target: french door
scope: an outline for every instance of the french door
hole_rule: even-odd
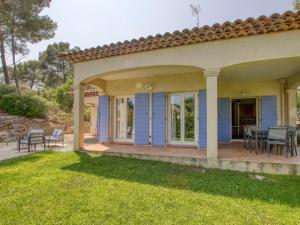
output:
[[[115,102],[115,141],[120,142],[133,142],[134,136],[134,114],[135,108],[134,110],[135,104],[134,97],[132,96],[127,96],[125,97],[116,97]]]
[[[169,144],[182,144],[187,145],[191,144],[192,145],[196,144],[197,136],[197,120],[196,122],[197,114],[197,102],[196,93],[178,93],[174,94],[171,94],[169,98],[169,139]]]

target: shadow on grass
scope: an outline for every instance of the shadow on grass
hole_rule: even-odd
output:
[[[80,163],[74,164],[62,169],[101,176],[102,177],[157,186],[187,190],[195,192],[201,192],[209,194],[242,199],[256,200],[260,200],[272,203],[276,203],[285,204],[294,207],[300,206],[300,177],[294,176],[277,176],[265,175],[269,178],[265,181],[259,181],[250,179],[249,174],[245,173],[217,170],[208,170],[204,173],[197,173],[195,169],[196,168],[165,163],[125,158],[98,155],[76,152],[80,159]]]
[[[24,163],[29,162],[33,162],[37,161],[41,158],[41,154],[53,154],[53,152],[52,150],[48,150],[48,151],[35,152],[31,154],[25,155],[23,155],[17,156],[13,158],[7,159],[0,161],[0,168],[3,167],[15,166]]]

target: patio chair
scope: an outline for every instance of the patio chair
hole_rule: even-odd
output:
[[[268,155],[268,157],[271,151],[271,147],[272,145],[276,145],[277,147],[277,152],[278,150],[278,146],[281,146],[282,149],[282,151],[284,146],[286,149],[286,157],[288,157],[289,147],[289,142],[288,131],[287,127],[276,127],[272,128],[268,128],[268,133],[267,138],[265,141],[265,142],[267,146]],[[282,155],[282,152],[281,153]]]
[[[31,129],[33,130],[29,131],[28,135],[24,137],[19,138],[18,143],[18,148],[19,152],[21,149],[21,145],[27,145],[28,152],[30,152],[31,148],[31,146],[34,146],[35,151],[36,149],[36,145],[38,144],[42,144],[44,147],[44,151],[46,147],[45,135],[44,131],[41,129]]]
[[[52,134],[51,136],[47,136],[46,139],[46,140],[48,143],[48,147],[49,149],[50,142],[54,142],[55,143],[55,147],[57,142],[62,142],[62,143],[64,147],[64,132],[63,130],[55,129],[54,129]]]
[[[297,150],[296,139],[295,139],[296,137],[297,129],[296,127],[288,126],[288,130],[289,144],[291,148],[291,153],[293,156],[295,152],[296,157],[298,155]]]
[[[251,126],[244,126],[243,129],[244,129],[243,134],[244,132],[244,146],[248,151],[251,148],[253,140],[254,142],[255,140],[255,138],[252,132],[252,130]]]
[[[34,149],[36,150],[36,145],[38,144],[42,144],[44,148],[44,152],[46,148],[46,144],[44,132],[31,132],[29,135],[28,139],[29,145],[29,152],[30,150],[30,146],[34,145]]]

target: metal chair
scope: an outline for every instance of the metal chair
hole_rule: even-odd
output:
[[[44,152],[46,148],[46,144],[44,132],[31,132],[29,135],[28,140],[29,152],[30,150],[30,146],[34,145],[34,149],[36,150],[36,145],[38,144],[42,144],[44,147]]]
[[[289,142],[291,149],[291,155],[293,156],[295,152],[296,156],[298,155],[297,151],[296,138],[297,129],[296,127],[288,126],[288,132]]]
[[[18,151],[20,151],[22,145],[27,145],[28,152],[30,152],[31,148],[31,146],[34,146],[35,151],[36,150],[36,146],[37,144],[41,144],[44,145],[44,151],[46,147],[45,135],[44,131],[41,129],[33,129],[29,131],[27,136],[19,138],[18,143]]]
[[[276,145],[278,151],[278,146],[284,147],[286,147],[286,157],[288,157],[289,147],[289,142],[288,131],[287,127],[276,127],[272,128],[269,128],[268,131],[267,140],[266,138],[265,142],[267,146],[268,155],[268,157],[271,151],[271,145]]]
[[[244,139],[244,147],[248,150],[250,149],[253,141],[255,141],[255,138],[252,132],[252,127],[250,126],[245,126],[243,127],[244,131],[243,129]]]
[[[63,130],[55,129],[54,130],[51,136],[47,136],[46,139],[46,140],[48,143],[48,147],[49,149],[50,142],[54,142],[56,146],[57,141],[58,142],[62,142],[63,146],[64,144],[64,132]]]

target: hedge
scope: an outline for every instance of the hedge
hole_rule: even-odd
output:
[[[12,94],[2,95],[1,99],[0,100],[0,109],[9,114],[20,116],[23,116],[29,118],[43,118],[46,116],[47,110],[47,106],[44,100],[36,96],[24,95],[14,93]]]

